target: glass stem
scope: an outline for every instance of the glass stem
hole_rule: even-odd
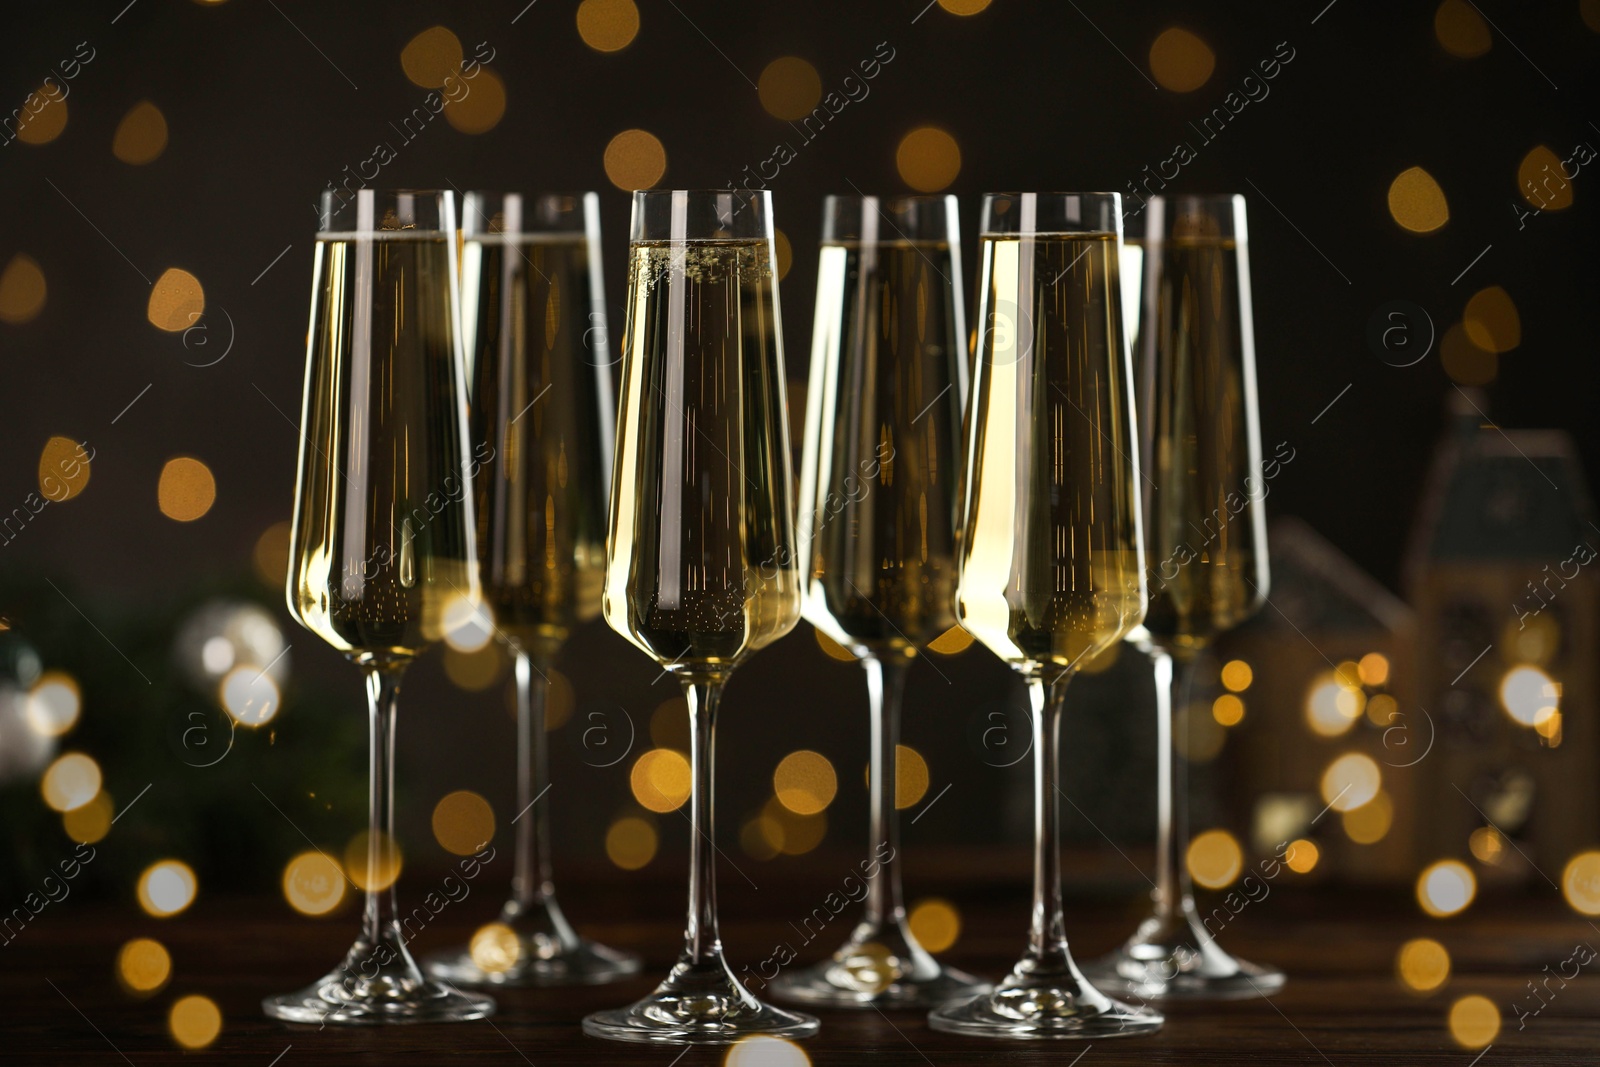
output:
[[[513,649],[518,735],[517,803],[520,814],[516,819],[515,849],[512,888],[513,899],[523,913],[547,897],[552,891],[549,833],[549,805],[538,803],[549,788],[548,749],[545,728],[545,713],[548,684],[544,671],[537,669],[529,654],[519,646]]]
[[[714,727],[722,686],[720,681],[691,681],[683,683],[691,724],[691,818],[689,904],[685,940],[685,956],[691,964],[700,965],[719,961],[722,955],[716,908],[714,829]]]
[[[865,921],[876,928],[888,923],[901,925],[905,917],[900,876],[896,757],[900,728],[901,704],[910,657],[891,654],[887,661],[871,655],[861,661],[867,676],[870,707],[871,746],[869,780],[869,862],[878,864],[869,879],[865,905]]]
[[[1036,824],[1032,922],[1029,937],[1028,958],[1045,967],[1067,969],[1072,966],[1064,930],[1060,853],[1059,784],[1059,724],[1070,673],[1064,672],[1050,681],[1036,676],[1029,681],[1033,727]]]
[[[368,945],[378,946],[391,939],[400,940],[395,884],[392,879],[384,889],[369,888],[382,881],[392,861],[394,801],[394,763],[396,712],[404,665],[374,664],[367,668],[366,683],[369,705],[369,810],[366,891],[363,930]]]
[[[1185,859],[1188,842],[1187,762],[1177,747],[1174,725],[1176,709],[1187,706],[1192,684],[1194,656],[1174,658],[1167,650],[1157,647],[1151,650],[1157,705],[1158,784],[1157,886],[1155,892],[1156,915],[1166,924],[1179,922],[1191,908],[1192,888]]]

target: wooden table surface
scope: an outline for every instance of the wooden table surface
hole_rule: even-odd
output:
[[[206,896],[174,920],[150,919],[125,902],[70,901],[52,905],[0,951],[0,1062],[45,1065],[220,1063],[283,1067],[362,1064],[640,1065],[693,1067],[721,1064],[723,1049],[629,1046],[585,1038],[577,1023],[589,1011],[623,1004],[646,992],[668,967],[681,934],[676,888],[663,885],[620,906],[612,887],[567,887],[568,911],[588,933],[647,955],[646,976],[619,985],[585,989],[500,991],[498,1014],[488,1023],[381,1028],[289,1028],[261,1016],[260,997],[300,987],[334,964],[354,934],[354,912],[323,920],[299,919],[279,899]],[[1445,922],[1424,918],[1404,893],[1278,892],[1237,916],[1222,939],[1234,952],[1286,967],[1290,983],[1271,1000],[1170,1006],[1166,1028],[1155,1037],[1096,1042],[990,1042],[933,1033],[919,1012],[822,1012],[822,1033],[802,1045],[817,1065],[1118,1064],[1248,1065],[1572,1065],[1600,1063],[1600,963],[1590,965],[1519,1026],[1516,1007],[1536,1008],[1526,985],[1557,969],[1579,943],[1600,945],[1600,931],[1552,897],[1477,902],[1466,915]],[[957,892],[965,926],[949,960],[978,974],[1000,976],[1021,947],[1027,906],[1020,889]],[[169,984],[142,1000],[120,990],[112,975],[118,947],[133,936],[155,936],[171,950],[174,968]],[[796,940],[781,906],[744,914],[725,907],[723,931],[735,967],[765,956],[777,942]],[[183,1053],[165,1032],[166,1011],[177,996],[196,992],[212,997],[224,1012],[223,1033],[204,1053]],[[1394,960],[1401,943],[1419,935],[1443,941],[1454,959],[1450,981],[1427,997],[1407,993],[1394,976]],[[1082,959],[1112,946],[1127,929],[1137,903],[1069,905],[1069,932]],[[1473,992],[1498,1004],[1505,1022],[1483,1057],[1452,1042],[1446,1021],[1452,1001]],[[422,933],[418,948],[424,952],[461,938],[493,913],[494,900],[473,898]],[[584,921],[642,909],[649,913],[622,921]],[[802,916],[808,908],[798,892],[791,912]]]

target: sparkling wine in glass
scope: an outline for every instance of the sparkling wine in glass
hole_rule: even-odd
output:
[[[606,507],[615,416],[601,272],[598,197],[593,193],[574,195],[468,192],[464,198],[461,253],[463,326],[469,388],[469,434],[475,450],[485,457],[473,484],[483,593],[513,662],[518,726],[518,766],[512,892],[498,919],[515,937],[496,943],[493,959],[478,959],[464,946],[428,960],[430,972],[455,983],[505,986],[591,984],[614,980],[639,970],[638,958],[578,936],[556,900],[550,865],[548,749],[544,717],[549,671],[572,629],[599,616],[605,566]]]
[[[1157,485],[1147,508],[1146,543],[1150,602],[1141,647],[1151,659],[1156,684],[1159,756],[1157,880],[1153,911],[1120,950],[1094,964],[1090,974],[1103,986],[1147,998],[1262,996],[1284,985],[1282,971],[1237,959],[1218,946],[1197,913],[1185,858],[1188,846],[1186,762],[1173,740],[1173,712],[1189,701],[1196,660],[1214,639],[1251,616],[1265,600],[1269,582],[1264,500],[1267,493],[1260,449],[1245,204],[1242,195],[1155,197],[1147,209],[1145,289],[1141,331],[1142,359],[1153,380],[1144,417],[1153,441],[1146,469]]]
[[[366,893],[362,932],[341,965],[305,990],[264,1000],[267,1016],[295,1023],[365,1024],[479,1019],[493,1014],[494,1001],[427,978],[412,958],[399,925],[392,866],[395,715],[403,671],[421,652],[453,630],[473,625],[483,614],[475,542],[458,298],[454,202],[450,192],[360,190],[352,197],[325,193],[317,239],[288,588],[288,605],[295,619],[366,671],[370,726],[370,783]]]
[[[790,999],[842,1007],[929,1006],[975,994],[988,985],[933,959],[909,930],[901,889],[895,759],[905,676],[920,649],[955,625],[957,486],[968,360],[960,266],[958,210],[955,197],[831,197],[825,202],[802,480],[799,538],[807,574],[803,613],[817,628],[856,654],[866,672],[871,717],[869,866],[863,914],[842,946],[819,965],[778,976],[773,991]]]
[[[713,729],[723,688],[736,666],[795,627],[801,607],[800,568],[796,551],[770,194],[723,191],[642,191],[634,194],[630,247],[628,306],[603,610],[607,623],[681,681],[691,720],[690,877],[686,941],[677,963],[654,992],[629,1007],[590,1014],[582,1024],[589,1035],[619,1040],[725,1044],[752,1033],[802,1038],[817,1032],[816,1019],[763,1004],[743,986],[725,961],[717,924],[713,830]]]
[[[1068,950],[1062,904],[1059,829],[1060,728],[1066,685],[1080,665],[1124,637],[1144,616],[1146,600],[1130,357],[1124,330],[1119,259],[1121,240],[1120,197],[1114,193],[986,195],[980,236],[981,274],[976,373],[968,429],[964,524],[957,603],[961,625],[1026,678],[1031,698],[1036,818],[1032,921],[1023,957],[994,991],[937,1009],[928,1016],[932,1029],[987,1037],[1100,1039],[1154,1032],[1163,1024],[1161,1015],[1108,998],[1085,979]]]

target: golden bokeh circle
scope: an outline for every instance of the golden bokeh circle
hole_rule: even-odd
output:
[[[791,242],[782,229],[775,229],[774,234],[775,257],[778,281],[783,281],[792,266],[793,253]]]
[[[1442,0],[1435,12],[1434,29],[1436,38],[1444,51],[1461,58],[1475,58],[1488,52],[1493,44],[1490,29],[1477,9],[1467,0]]]
[[[652,713],[649,724],[649,734],[654,747],[675,749],[681,752],[688,752],[691,747],[691,727],[687,701],[681,696],[674,696],[662,702]]]
[[[1352,811],[1372,801],[1380,791],[1382,779],[1381,770],[1373,759],[1364,753],[1348,752],[1334,759],[1325,770],[1321,780],[1322,799],[1332,809],[1341,812]]]
[[[480,927],[472,936],[469,943],[469,954],[474,964],[482,971],[488,974],[503,974],[511,970],[520,960],[522,953],[522,945],[515,931],[509,925],[499,922],[492,922]]]
[[[470,856],[480,851],[495,837],[496,821],[492,807],[483,796],[470,790],[456,790],[439,799],[432,813],[432,829],[436,840],[445,850],[459,856]]]
[[[1585,25],[1592,31],[1600,34],[1600,0],[1580,0],[1580,16]]]
[[[1431,174],[1420,166],[1413,166],[1396,175],[1388,189],[1387,201],[1390,214],[1401,227],[1415,233],[1430,233],[1442,227],[1449,219],[1448,202],[1442,188]]]
[[[811,1067],[811,1061],[806,1052],[794,1043],[784,1038],[762,1034],[754,1034],[738,1039],[727,1052],[722,1067]]]
[[[1498,356],[1493,352],[1480,347],[1468,334],[1462,323],[1458,322],[1448,327],[1440,341],[1440,357],[1442,367],[1452,380],[1459,384],[1472,386],[1488,384],[1496,378],[1498,370]]]
[[[468,652],[446,647],[443,658],[445,672],[450,681],[460,688],[470,692],[482,692],[491,688],[503,678],[509,660],[500,643],[491,641],[476,651]]]
[[[24,103],[14,129],[16,139],[29,145],[41,145],[51,142],[61,135],[68,123],[68,111],[65,97],[59,88],[53,93],[42,88],[31,93]]]
[[[1462,325],[1469,339],[1480,348],[1501,355],[1519,346],[1521,338],[1520,317],[1514,302],[1503,286],[1493,285],[1480,290],[1469,299],[1463,312]]]
[[[1220,671],[1220,680],[1225,688],[1234,693],[1244,692],[1252,683],[1254,675],[1251,666],[1244,660],[1234,659],[1224,664]]]
[[[222,1015],[216,1003],[204,995],[190,995],[181,998],[172,1005],[168,1017],[169,1032],[177,1043],[187,1049],[202,1049],[212,1044],[220,1033],[222,1026]]]
[[[167,461],[161,472],[158,484],[158,503],[161,513],[174,521],[189,522],[197,520],[209,512],[216,499],[216,482],[211,470],[204,462],[192,457],[179,456]]]
[[[1431,992],[1441,986],[1449,977],[1451,966],[1450,955],[1442,944],[1430,938],[1418,938],[1407,941],[1401,948],[1396,959],[1396,973],[1402,983],[1410,990],[1421,993]]]
[[[281,878],[282,891],[286,901],[295,911],[308,916],[322,916],[336,909],[344,898],[346,879],[343,869],[338,862],[319,850],[314,849],[298,853],[286,865]]]
[[[943,952],[953,946],[959,937],[961,929],[959,910],[949,901],[939,898],[926,898],[913,904],[909,910],[907,921],[913,935],[927,951],[935,953]]]
[[[938,0],[939,6],[949,13],[961,16],[971,16],[986,10],[994,0]]]
[[[930,782],[930,774],[927,762],[919,752],[910,746],[896,745],[896,809],[905,809],[915,805],[926,795]]]
[[[167,982],[171,972],[171,957],[165,947],[158,941],[148,938],[135,938],[125,942],[118,953],[116,964],[116,975],[121,985],[130,992],[137,994],[147,994],[158,990]]]
[[[1232,693],[1226,693],[1219,695],[1212,703],[1212,717],[1220,726],[1229,727],[1238,725],[1244,718],[1246,709],[1243,701],[1236,695]]]
[[[1162,87],[1175,92],[1189,92],[1200,88],[1208,82],[1215,68],[1215,54],[1206,42],[1190,31],[1177,27],[1172,27],[1159,34],[1150,47],[1149,60],[1152,75]]]
[[[1463,1048],[1478,1049],[1488,1045],[1498,1036],[1501,1026],[1501,1017],[1498,1007],[1487,997],[1475,994],[1459,998],[1452,1004],[1449,1014],[1449,1028],[1452,1036]]]
[[[1600,916],[1600,850],[1588,850],[1573,856],[1566,865],[1563,871],[1561,882],[1564,899],[1573,909],[1586,916]]]
[[[286,520],[271,524],[258,538],[252,553],[252,561],[258,578],[267,586],[274,589],[282,588],[286,583],[288,571],[291,533],[291,523]]]
[[[460,132],[473,135],[485,133],[493,129],[503,118],[507,103],[507,95],[503,81],[495,72],[486,67],[480,67],[474,77],[462,81],[470,88],[465,95],[445,101],[443,113],[450,125]]]
[[[352,837],[344,849],[343,862],[348,879],[359,889],[377,891],[388,889],[398,879],[404,864],[402,852],[397,840],[382,831],[378,831],[376,857],[370,856],[368,830],[362,830]]]
[[[837,777],[831,762],[819,752],[804,749],[790,753],[781,760],[773,774],[774,794],[783,807],[798,815],[814,815],[825,810],[835,797],[837,790]]]
[[[450,76],[458,74],[463,64],[463,48],[458,36],[444,26],[435,25],[418,33],[403,48],[400,55],[401,66],[407,78],[419,87],[433,89],[441,88]]]
[[[169,131],[165,116],[157,106],[148,100],[143,100],[130,109],[121,120],[113,136],[112,151],[118,160],[131,165],[144,165],[152,162],[161,156],[168,142]]]
[[[1380,653],[1373,652],[1365,655],[1358,661],[1358,674],[1362,684],[1375,687],[1384,685],[1388,680],[1390,672],[1390,664],[1387,658]]]
[[[606,854],[612,863],[625,870],[636,870],[645,866],[655,857],[659,842],[657,830],[652,823],[638,816],[624,816],[615,820],[608,828],[605,839]]]
[[[101,789],[90,802],[62,814],[63,829],[69,838],[78,843],[93,844],[101,840],[109,833],[115,813],[113,800],[105,790]]]
[[[951,134],[939,127],[923,126],[910,131],[899,142],[896,152],[896,166],[901,179],[913,189],[926,193],[938,192],[949,186],[960,173],[962,159],[959,145]]]
[[[1314,869],[1320,858],[1320,850],[1313,841],[1306,839],[1295,839],[1287,848],[1284,855],[1286,865],[1296,873],[1305,874]]]
[[[1392,799],[1386,791],[1380,788],[1373,798],[1359,807],[1341,813],[1341,821],[1346,834],[1354,843],[1366,845],[1373,844],[1383,839],[1392,827],[1394,808]]]
[[[1231,833],[1222,829],[1212,829],[1195,836],[1190,843],[1185,856],[1186,865],[1194,881],[1205,888],[1220,889],[1232,884],[1239,877],[1243,864],[1243,853],[1238,841]]]
[[[667,168],[667,154],[661,141],[648,131],[635,128],[620,132],[609,141],[603,156],[603,165],[608,178],[614,186],[625,191],[653,188],[660,181]]]
[[[1441,860],[1430,865],[1418,876],[1415,892],[1419,904],[1428,915],[1437,918],[1445,918],[1459,913],[1470,905],[1476,894],[1476,879],[1469,867],[1457,860]]]
[[[822,81],[816,67],[805,59],[794,56],[784,56],[773,60],[763,69],[758,79],[758,95],[762,106],[771,116],[788,121],[798,120],[811,114],[822,98]]]
[[[38,468],[38,480],[41,494],[48,500],[59,503],[76,497],[89,483],[91,472],[91,460],[83,444],[66,436],[51,436],[41,451]]]
[[[137,880],[136,895],[141,908],[152,917],[164,918],[179,914],[192,904],[197,893],[197,878],[193,869],[181,861],[168,859],[156,862],[145,869]]]
[[[662,813],[678,810],[688,799],[691,791],[691,765],[682,753],[672,748],[654,748],[642,753],[630,771],[630,787],[635,800],[643,807],[653,812]]]
[[[47,805],[57,812],[69,812],[90,803],[101,790],[102,774],[99,765],[92,757],[80,752],[67,752],[56,758],[45,771],[40,781],[40,791]]]
[[[1558,211],[1570,207],[1573,202],[1573,185],[1566,177],[1566,169],[1558,155],[1546,145],[1540,144],[1529,151],[1519,165],[1517,179],[1518,192],[1530,205],[1542,211]]]
[[[45,277],[37,261],[23,252],[15,253],[0,275],[0,322],[16,325],[27,323],[37,316],[46,304],[48,288]]]
[[[626,48],[636,37],[640,28],[640,12],[633,0],[581,0],[576,13],[576,23],[579,34],[585,44],[596,51],[610,53]]]
[[[153,285],[147,306],[147,320],[159,329],[169,332],[182,332],[194,326],[205,310],[205,294],[200,282],[193,274],[180,268],[173,267],[165,270]]]

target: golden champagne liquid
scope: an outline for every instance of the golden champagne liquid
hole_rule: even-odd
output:
[[[611,524],[611,542],[603,610],[609,624],[669,669],[691,677],[720,678],[751,652],[789,632],[798,620],[801,595],[792,524],[790,462],[770,244],[759,239],[676,243],[637,242],[630,247],[628,312]]]
[[[1255,417],[1253,354],[1242,327],[1239,250],[1234,239],[1173,236],[1162,241],[1153,297],[1155,358],[1152,418],[1153,454],[1147,468],[1159,487],[1152,495],[1147,543],[1150,603],[1145,626],[1158,640],[1182,648],[1198,648],[1257,611],[1268,591],[1263,482]]]
[[[596,300],[587,239],[581,236],[487,235],[465,239],[462,251],[463,304],[469,384],[469,441],[490,443],[495,451],[473,480],[481,580],[498,627],[538,659],[553,656],[576,624],[598,616],[604,582],[608,453],[613,444],[609,375],[599,364],[607,360],[604,312]]]
[[[458,369],[450,297],[455,259],[443,234],[397,231],[359,240],[319,239],[316,246],[313,297],[288,591],[290,610],[299,622],[358,662],[407,660],[470,615],[480,597],[461,447]]]
[[[974,389],[958,611],[962,625],[1004,660],[1030,674],[1051,674],[1080,664],[1140,624],[1145,607],[1127,351],[1120,305],[1117,237],[1113,234],[1049,234],[1026,237],[984,235],[980,241],[985,290],[978,325],[984,332]]]
[[[802,487],[802,538],[810,537],[805,615],[835,640],[862,652],[916,649],[952,627],[956,569],[956,496],[963,400],[958,368],[967,358],[950,280],[957,268],[948,242],[827,243],[821,247],[814,349],[808,402],[818,406],[809,423]]]

